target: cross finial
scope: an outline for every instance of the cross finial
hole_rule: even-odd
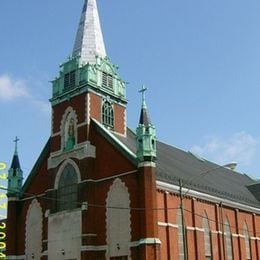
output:
[[[17,154],[17,150],[18,142],[20,139],[18,139],[17,135],[14,141],[15,143],[15,154]]]
[[[145,106],[146,105],[145,102],[145,93],[148,89],[149,88],[145,87],[145,85],[142,85],[142,89],[138,91],[140,92],[138,93],[142,93],[142,105]]]

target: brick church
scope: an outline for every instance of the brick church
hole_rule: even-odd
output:
[[[60,67],[58,75],[52,82],[52,96],[50,100],[52,107],[52,118],[51,135],[29,175],[24,182],[16,147],[8,176],[7,259],[78,260],[82,259],[139,260],[216,259],[230,260],[235,259],[260,259],[260,183],[230,168],[231,164],[221,166],[210,162],[191,153],[183,151],[157,140],[155,127],[150,120],[145,98],[145,88],[141,89],[140,117],[136,132],[127,128],[126,115],[127,98],[125,82],[120,77],[117,66],[113,65],[107,55],[102,34],[96,0],[85,0],[72,54]]]

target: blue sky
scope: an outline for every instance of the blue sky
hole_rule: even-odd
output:
[[[157,138],[185,150],[190,150],[206,158],[221,164],[232,161],[238,161],[237,170],[260,179],[260,129],[259,118],[260,104],[259,100],[260,78],[260,2],[256,0],[180,0],[166,0],[162,1],[148,0],[133,0],[129,1],[115,0],[99,0],[98,4],[107,52],[112,62],[120,66],[121,75],[128,83],[128,125],[132,128],[136,127],[140,109],[140,97],[137,91],[144,82],[149,89],[147,100],[152,120],[157,129]],[[20,138],[19,149],[20,161],[25,174],[28,174],[49,136],[51,119],[48,101],[51,94],[51,86],[49,82],[57,75],[58,67],[71,53],[82,6],[84,0],[48,0],[42,1],[28,0],[24,1],[10,0],[0,2],[0,117],[2,125],[0,140],[0,159],[9,165],[14,149],[13,140],[17,134]]]

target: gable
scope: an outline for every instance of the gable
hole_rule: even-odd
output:
[[[137,161],[135,155],[113,135],[100,124],[96,121],[92,120],[91,122],[89,139],[92,145],[96,147],[95,172],[99,176],[95,176],[95,178],[102,178],[111,176],[123,173],[129,171],[136,170]]]

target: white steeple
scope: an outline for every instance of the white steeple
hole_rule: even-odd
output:
[[[88,62],[92,64],[96,62],[96,55],[103,57],[106,57],[106,53],[99,17],[96,0],[85,0],[85,1],[77,33],[74,45],[73,56],[79,55],[81,63],[83,64]]]

